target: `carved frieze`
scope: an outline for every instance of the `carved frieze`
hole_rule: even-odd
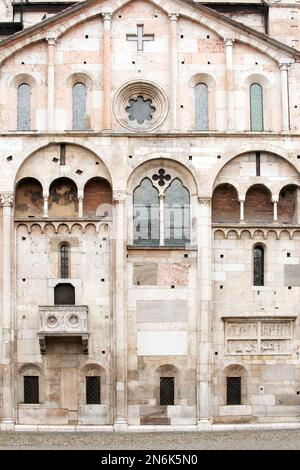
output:
[[[231,317],[230,319],[222,318],[225,322],[225,333],[226,353],[232,355],[258,355],[291,354],[292,327],[294,319],[293,317],[278,319],[261,318],[255,319],[243,318],[239,317],[235,320]]]

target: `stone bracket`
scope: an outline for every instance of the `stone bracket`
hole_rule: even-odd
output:
[[[80,337],[82,341],[82,348],[83,354],[88,354],[88,339],[89,335],[87,334],[80,334],[72,335],[68,334],[68,335],[61,334],[57,334],[39,333],[38,336],[41,354],[44,355],[46,354],[46,337],[55,337],[59,338],[70,337]]]

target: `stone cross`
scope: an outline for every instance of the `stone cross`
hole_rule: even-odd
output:
[[[137,51],[143,51],[143,45],[145,41],[153,41],[154,39],[154,34],[145,34],[144,36],[144,25],[142,24],[138,24],[137,27],[137,34],[128,34],[126,35],[127,41],[136,41],[137,43]]]

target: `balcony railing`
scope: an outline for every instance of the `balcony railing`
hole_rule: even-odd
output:
[[[56,305],[52,306],[39,306],[40,327],[38,335],[40,346],[41,354],[46,354],[46,337],[81,337],[82,341],[83,352],[87,354],[88,352],[88,329],[87,320],[88,308],[87,306],[67,305]]]

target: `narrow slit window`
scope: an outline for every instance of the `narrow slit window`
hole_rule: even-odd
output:
[[[86,404],[100,404],[101,402],[101,380],[99,376],[87,376],[86,379]]]
[[[68,278],[69,276],[69,245],[67,244],[62,244],[60,248],[61,268],[61,278]]]
[[[160,377],[160,405],[174,405],[174,377]]]
[[[21,131],[25,131],[30,130],[31,126],[30,113],[31,115],[31,87],[27,83],[23,83],[19,85],[17,92],[17,130]]]
[[[32,404],[37,403],[39,403],[39,377],[37,376],[25,376],[23,377],[24,381],[24,403]]]
[[[204,83],[200,83],[195,86],[195,98],[196,130],[204,131],[208,130],[209,126],[208,109],[208,86]]]
[[[226,401],[227,405],[241,405],[241,377],[227,377],[227,399]]]
[[[257,132],[263,131],[263,90],[261,84],[253,83],[250,87],[250,115],[251,127],[251,131],[259,131]]]
[[[263,286],[264,284],[264,248],[260,246],[256,246],[255,248],[254,246],[253,259],[253,276],[254,286]]]
[[[86,129],[86,86],[82,83],[76,83],[73,87],[72,93],[73,95],[73,130],[77,130],[81,131]]]

